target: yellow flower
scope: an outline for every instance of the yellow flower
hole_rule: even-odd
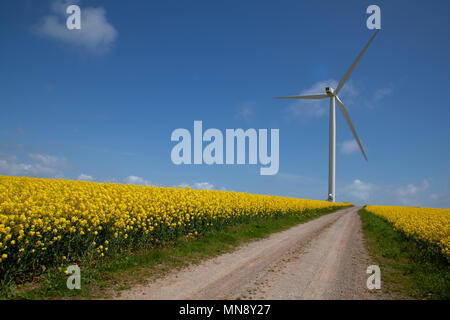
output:
[[[443,254],[449,255],[450,249],[450,209],[423,208],[407,207],[385,206],[373,206],[369,205],[365,207],[367,211],[380,217],[391,223],[395,230],[401,231],[406,235],[431,244],[440,247]]]
[[[24,268],[34,269],[33,261],[40,258],[48,262],[48,267],[54,267],[61,263],[60,257],[67,259],[63,254],[70,252],[75,256],[89,256],[98,249],[100,256],[111,247],[113,251],[123,247],[130,248],[141,243],[156,246],[171,240],[178,235],[193,237],[206,231],[259,218],[271,218],[286,215],[305,215],[317,209],[328,209],[342,207],[350,204],[282,197],[223,191],[129,185],[114,183],[100,183],[81,181],[0,176],[0,250],[5,253],[11,240],[8,259],[2,257],[2,266],[10,271],[11,278],[17,276],[18,267],[8,265],[20,257]],[[449,248],[450,240],[440,242],[443,248]],[[23,244],[20,249],[15,250],[15,244]],[[100,250],[94,238],[103,245]]]

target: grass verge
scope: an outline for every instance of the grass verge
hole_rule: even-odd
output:
[[[381,270],[381,274],[382,284],[386,290],[396,298],[411,299],[450,299],[450,265],[448,260],[441,254],[439,249],[425,243],[418,241],[395,230],[392,225],[383,219],[366,211],[364,208],[359,211],[362,221],[362,228],[366,239],[369,252],[378,264]]]
[[[122,252],[109,257],[101,262],[87,261],[79,264],[81,271],[81,290],[69,290],[66,285],[67,277],[60,269],[50,269],[40,277],[31,282],[20,286],[10,285],[0,290],[0,299],[63,299],[67,298],[76,299],[105,298],[119,290],[127,289],[134,284],[141,283],[150,277],[158,277],[175,268],[179,268],[232,250],[240,244],[265,237],[271,233],[283,230],[298,224],[302,223],[335,211],[340,208],[313,210],[301,215],[290,215],[269,219],[262,219],[239,225],[227,227],[221,230],[210,231],[200,236],[196,239],[187,240],[180,237],[165,247]]]

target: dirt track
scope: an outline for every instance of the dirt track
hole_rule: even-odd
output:
[[[241,246],[231,253],[222,255],[178,271],[174,271],[163,278],[151,281],[145,286],[140,285],[121,293],[118,299],[373,299],[382,298],[381,293],[376,290],[370,291],[366,288],[366,268],[372,264],[364,246],[360,219],[357,213],[358,207],[353,207],[336,212],[272,235],[264,239]]]

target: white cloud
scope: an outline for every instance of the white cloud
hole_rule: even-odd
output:
[[[352,183],[337,189],[337,195],[338,201],[349,201],[356,204],[390,205],[411,206],[420,206],[429,207],[450,208],[450,186],[441,192],[435,192],[432,187],[431,179],[424,179],[422,183],[416,184],[411,183],[403,185],[376,185],[368,182],[364,182],[356,178]]]
[[[432,194],[430,197],[432,201],[433,202],[431,202],[433,206],[441,208],[450,208],[450,186],[446,188],[440,193],[436,194]]]
[[[211,184],[207,182],[196,182],[195,184],[194,182],[193,188],[198,189],[203,189],[210,190],[214,189],[214,185]]]
[[[367,202],[371,198],[373,191],[377,188],[373,184],[364,182],[356,178],[351,184],[347,185],[342,188],[343,199],[341,200],[348,201],[362,201]]]
[[[236,116],[236,117],[241,119],[248,120],[254,115],[254,109],[255,103],[253,102],[247,102],[243,103],[238,106],[238,110]]]
[[[328,114],[330,100],[326,98],[325,99],[315,100],[305,100],[299,99],[289,105],[287,109],[292,116],[300,118],[311,117],[320,117]],[[334,79],[330,79],[325,81],[320,81],[316,83],[311,87],[300,92],[299,95],[308,95],[325,93],[325,87],[337,88],[338,82]],[[342,89],[339,95],[341,99],[346,106],[353,104],[354,98],[358,96],[359,92],[350,79]]]
[[[383,88],[376,90],[372,97],[368,98],[363,101],[368,108],[374,108],[379,105],[379,102],[388,96],[392,95],[394,91],[395,90],[391,87],[385,87],[387,88]]]
[[[385,97],[391,95],[393,93],[393,89],[389,87],[385,88],[383,88],[376,91],[374,95],[374,100],[377,101],[381,100]]]
[[[358,151],[359,147],[354,139],[350,140],[348,140],[343,142],[341,145],[341,153],[346,154],[351,154]]]
[[[127,177],[124,180],[126,184],[144,185],[152,185],[151,181],[150,181],[138,176],[131,175]]]
[[[92,52],[101,54],[107,52],[117,37],[117,30],[106,20],[106,11],[102,6],[97,8],[81,6],[81,30],[69,30],[66,26],[66,20],[69,15],[66,14],[66,9],[69,4],[79,3],[76,1],[65,1],[57,0],[52,3],[51,8],[52,14],[43,17],[41,21],[34,27],[34,31],[43,36],[86,49]]]
[[[88,181],[92,181],[93,179],[93,177],[89,175],[87,175],[82,173],[82,174],[79,175],[78,180]]]
[[[63,157],[62,159],[55,156],[48,155],[46,154],[37,153],[33,153],[28,155],[29,157],[38,163],[46,167],[53,167],[55,168],[59,167],[63,167],[65,164],[65,160]]]
[[[28,161],[24,162],[22,161],[14,155],[0,154],[0,173],[5,175],[39,177],[52,178],[59,178],[63,177],[63,169],[67,167],[68,163],[66,159],[44,154],[37,153],[28,154]]]
[[[409,184],[405,186],[401,186],[396,189],[396,193],[398,201],[403,204],[406,205],[417,205],[420,203],[420,199],[423,197],[422,193],[430,187],[430,182],[426,179],[425,178],[422,184],[422,185],[417,186],[413,184]]]
[[[195,189],[199,189],[212,190],[216,187],[208,182],[196,182],[191,185],[186,183],[182,183],[181,185],[175,187],[190,188]],[[221,190],[226,190],[223,188],[221,188]]]

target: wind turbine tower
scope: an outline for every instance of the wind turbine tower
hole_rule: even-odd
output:
[[[379,31],[378,28],[372,36],[369,41],[350,67],[340,80],[336,89],[329,87],[325,87],[325,93],[312,95],[277,97],[275,99],[315,99],[313,100],[328,98],[330,99],[329,130],[329,167],[328,190],[328,201],[335,202],[335,170],[336,148],[336,120],[335,103],[337,102],[338,106],[346,121],[366,161],[367,161],[366,155],[347,111],[343,103],[339,98],[338,94],[350,76],[356,66]]]

